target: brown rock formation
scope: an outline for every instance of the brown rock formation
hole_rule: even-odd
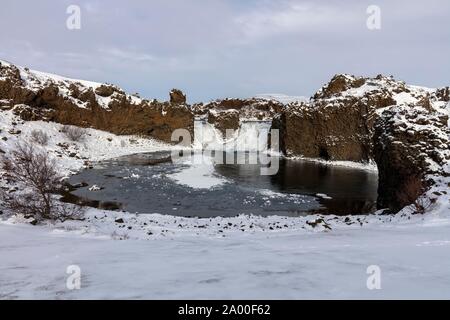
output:
[[[239,128],[240,122],[239,112],[236,110],[228,110],[226,111],[210,113],[208,115],[208,119],[207,119],[209,123],[214,125],[215,127],[221,131],[224,136],[226,135],[226,130],[231,130],[235,131]]]
[[[335,75],[328,84],[315,94],[313,98],[317,100],[318,99],[326,99],[352,88],[358,88],[365,84],[366,80],[362,77],[356,78],[352,76],[344,75]]]
[[[124,91],[117,90],[119,89],[111,85],[107,85],[103,84],[95,89],[95,93],[100,96],[103,97],[109,97],[114,94],[114,92],[124,93],[122,92]]]
[[[0,90],[0,99],[7,99],[11,107],[15,106],[14,112],[24,120],[43,120],[103,130],[118,134],[143,135],[150,136],[170,143],[172,132],[176,129],[185,128],[193,132],[193,114],[187,105],[181,104],[160,103],[156,101],[150,102],[139,99],[135,101],[118,88],[111,85],[101,85],[94,89],[73,81],[56,82],[51,79],[43,84],[36,78],[32,78],[32,74],[28,75],[34,87],[26,86],[22,80],[20,70],[14,66],[9,65],[0,67]],[[108,98],[107,102],[103,102],[102,98]],[[66,90],[70,94],[64,94]]]
[[[145,104],[135,106],[126,101],[115,101],[110,104],[109,111],[95,104],[87,109],[81,109],[75,106],[71,105],[60,107],[53,105],[47,116],[49,120],[64,124],[69,124],[84,127],[90,127],[110,132],[121,135],[139,135],[150,136],[163,141],[170,142],[172,133],[175,129],[184,128],[192,130],[193,117],[187,107],[171,106],[167,103]]]
[[[450,162],[449,139],[450,131],[447,124],[448,117],[439,112],[431,111],[421,107],[394,107],[383,112],[376,122],[374,138],[374,157],[379,169],[379,195],[378,204],[380,208],[389,208],[395,212],[412,203],[419,196],[433,183],[432,175],[443,175],[443,164]]]
[[[172,90],[170,93],[170,103],[174,105],[186,104],[187,101],[186,96],[181,90],[177,89],[172,89]]]
[[[313,108],[307,105],[291,105],[285,110],[280,118],[282,123],[276,122],[274,127],[282,128],[282,136],[281,148],[287,155],[301,155],[305,157],[316,158],[321,158],[327,160],[368,161],[371,159],[371,137],[372,117],[369,117],[373,111],[365,105],[361,104],[355,100],[337,108],[332,108],[319,107]]]
[[[299,155],[314,158],[322,158],[328,160],[342,160],[362,162],[366,162],[373,159],[372,148],[372,139],[374,131],[374,123],[378,116],[378,110],[396,106],[398,102],[398,96],[407,97],[428,110],[435,110],[433,106],[446,100],[446,89],[439,89],[431,96],[428,91],[415,89],[414,93],[404,82],[397,81],[390,77],[378,76],[372,79],[359,78],[347,75],[338,75],[316,93],[310,103],[293,103],[287,106],[282,112],[282,116],[274,123],[274,128],[281,127],[283,131],[281,144],[284,152],[290,155]]]
[[[450,100],[450,89],[449,87],[445,87],[437,90],[436,95],[437,99],[441,100],[442,101],[449,102]]]

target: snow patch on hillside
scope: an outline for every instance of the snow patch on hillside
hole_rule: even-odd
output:
[[[259,94],[254,97],[254,98],[268,100],[272,100],[280,102],[284,104],[287,104],[297,102],[305,102],[305,103],[309,101],[309,98],[304,96],[291,96],[283,94],[278,94],[272,93],[274,94]]]

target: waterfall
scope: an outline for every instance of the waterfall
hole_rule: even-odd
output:
[[[268,147],[268,139],[270,130],[272,125],[272,121],[243,121],[240,125],[234,144],[234,150],[239,151],[254,151],[258,152],[267,151]]]
[[[221,150],[229,152],[236,151],[242,151],[258,152],[267,151],[268,147],[268,139],[270,130],[272,125],[271,121],[253,121],[245,120],[240,122],[239,130],[238,128],[231,137],[224,137],[221,131],[217,129],[205,119],[196,119],[194,125],[194,149],[211,150]]]
[[[205,119],[195,119],[194,126],[194,143],[193,145],[195,149],[207,150],[214,149],[220,149],[223,144],[224,144],[224,140],[220,131],[218,130]]]

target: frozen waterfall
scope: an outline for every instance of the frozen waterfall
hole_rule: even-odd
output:
[[[268,150],[268,145],[269,133],[272,125],[271,121],[254,121],[244,120],[240,122],[240,126],[238,130],[234,131],[231,130],[226,137],[217,129],[205,119],[196,119],[194,125],[194,148],[204,150],[219,150],[229,152],[235,151],[244,152],[263,152]]]

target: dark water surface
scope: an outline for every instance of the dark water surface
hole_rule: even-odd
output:
[[[332,166],[304,160],[279,159],[280,165],[278,173],[273,176],[260,176],[260,165],[215,164],[213,174],[224,179],[225,183],[206,189],[196,189],[179,183],[170,176],[190,167],[186,164],[171,162],[169,152],[157,152],[123,157],[98,163],[91,169],[83,171],[69,180],[71,185],[78,185],[76,189],[64,197],[65,201],[72,202],[84,199],[86,204],[96,207],[108,209],[119,209],[134,213],[156,213],[183,216],[211,217],[222,216],[233,216],[240,214],[298,216],[316,212],[341,215],[368,213],[373,212],[376,204],[378,180],[376,172],[361,169]],[[88,191],[94,184],[103,189],[97,191]],[[325,194],[332,199],[315,196],[318,194]]]

